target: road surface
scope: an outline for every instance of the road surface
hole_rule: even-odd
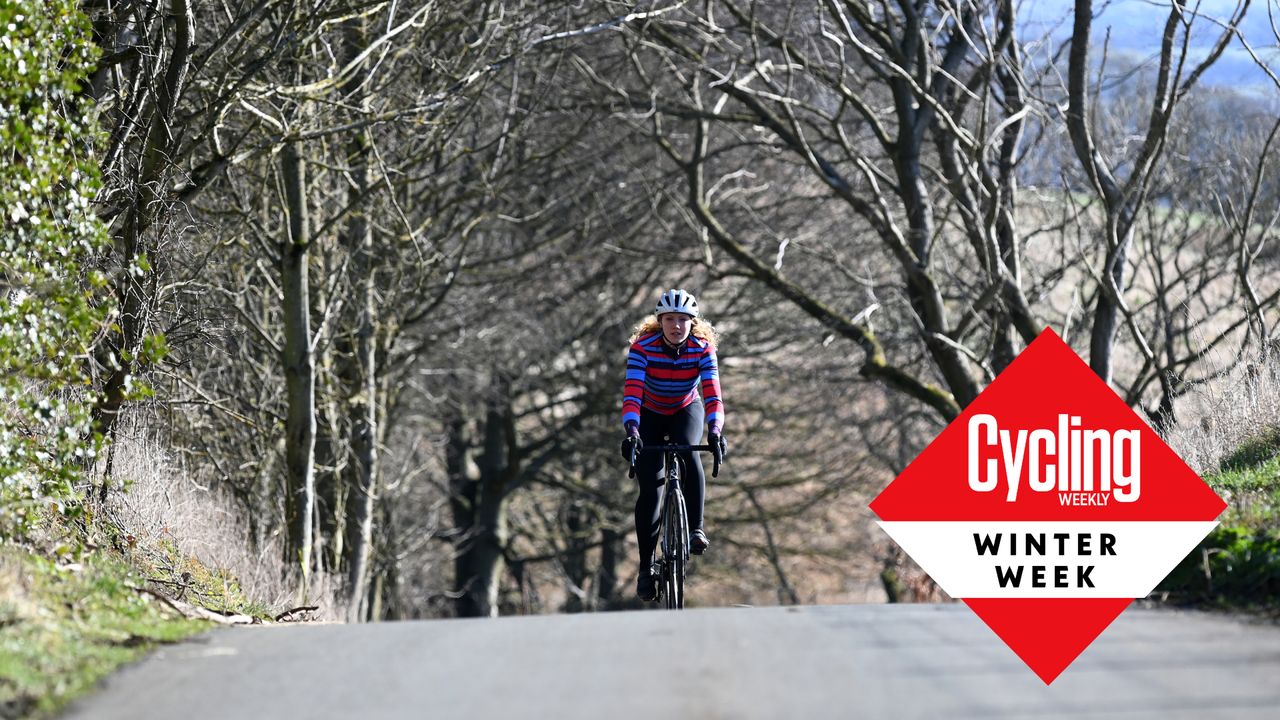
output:
[[[222,629],[162,650],[111,677],[99,692],[75,704],[66,716],[74,719],[339,718],[539,718],[607,720],[617,718],[1114,718],[1280,718],[1280,627],[1198,613],[1129,609],[1050,686],[1046,686],[964,605],[866,605],[633,612],[470,620],[446,620],[356,625],[303,625]]]

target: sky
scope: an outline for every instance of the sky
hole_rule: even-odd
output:
[[[1094,0],[1094,12],[1099,14],[1092,33],[1094,43],[1100,46],[1110,28],[1109,54],[1113,57],[1154,58],[1158,55],[1161,33],[1171,5],[1170,0]],[[1280,94],[1275,85],[1257,65],[1239,41],[1233,41],[1212,69],[1206,73],[1202,81],[1208,84],[1231,85],[1243,91],[1267,97],[1275,97]],[[1026,39],[1047,34],[1056,41],[1070,37],[1074,2],[1070,0],[1024,0],[1018,11]],[[1280,28],[1280,0],[1253,0],[1241,28],[1242,34],[1260,57],[1265,58],[1274,72],[1280,76],[1280,52],[1272,25],[1273,19]],[[1233,0],[1203,0],[1198,4],[1188,0],[1188,10],[1197,9],[1204,17],[1193,24],[1191,47],[1203,57],[1220,33],[1220,28],[1209,20],[1229,18],[1238,4]]]

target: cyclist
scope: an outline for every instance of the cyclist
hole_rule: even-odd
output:
[[[718,460],[723,458],[725,445],[722,434],[724,415],[716,353],[717,336],[714,327],[701,316],[695,296],[683,290],[673,289],[661,294],[653,315],[640,322],[632,336],[627,365],[622,416],[626,436],[621,448],[624,459],[647,444],[699,444],[704,419],[708,427],[708,442]],[[656,583],[651,570],[660,527],[661,454],[643,453],[636,456],[639,495],[635,509],[636,532],[639,548],[638,596],[647,602],[657,598]],[[688,477],[681,478],[688,503],[691,552],[701,555],[710,545],[703,527],[705,480],[703,467],[696,452],[682,453]]]

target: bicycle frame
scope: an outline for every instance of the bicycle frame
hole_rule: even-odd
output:
[[[665,487],[661,503],[660,536],[661,559],[654,561],[659,570],[659,593],[668,609],[683,609],[685,600],[684,581],[691,554],[687,509],[682,488],[683,461],[679,453],[689,451],[701,451],[714,452],[710,445],[689,445],[668,444],[642,448],[641,452],[664,452],[663,473]],[[634,478],[636,452],[632,450],[629,476]],[[715,475],[719,469],[719,458],[716,458]]]

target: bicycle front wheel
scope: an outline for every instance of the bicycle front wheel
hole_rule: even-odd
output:
[[[676,537],[678,542],[673,560],[673,584],[676,588],[677,600],[677,608],[683,609],[685,602],[685,590],[684,586],[686,571],[690,555],[690,545],[686,505],[682,492],[676,491],[676,509],[675,516],[677,527]]]
[[[682,609],[684,605],[684,583],[687,565],[690,556],[687,511],[685,500],[679,484],[678,473],[668,477],[669,483],[664,511],[665,559],[664,589],[666,589],[666,607],[670,609]]]
[[[662,576],[663,590],[667,597],[667,610],[679,610],[685,606],[685,563],[680,556],[680,550],[677,546],[676,539],[679,530],[675,511],[668,515],[666,532],[671,540],[671,554],[664,559],[663,566],[664,570]]]

